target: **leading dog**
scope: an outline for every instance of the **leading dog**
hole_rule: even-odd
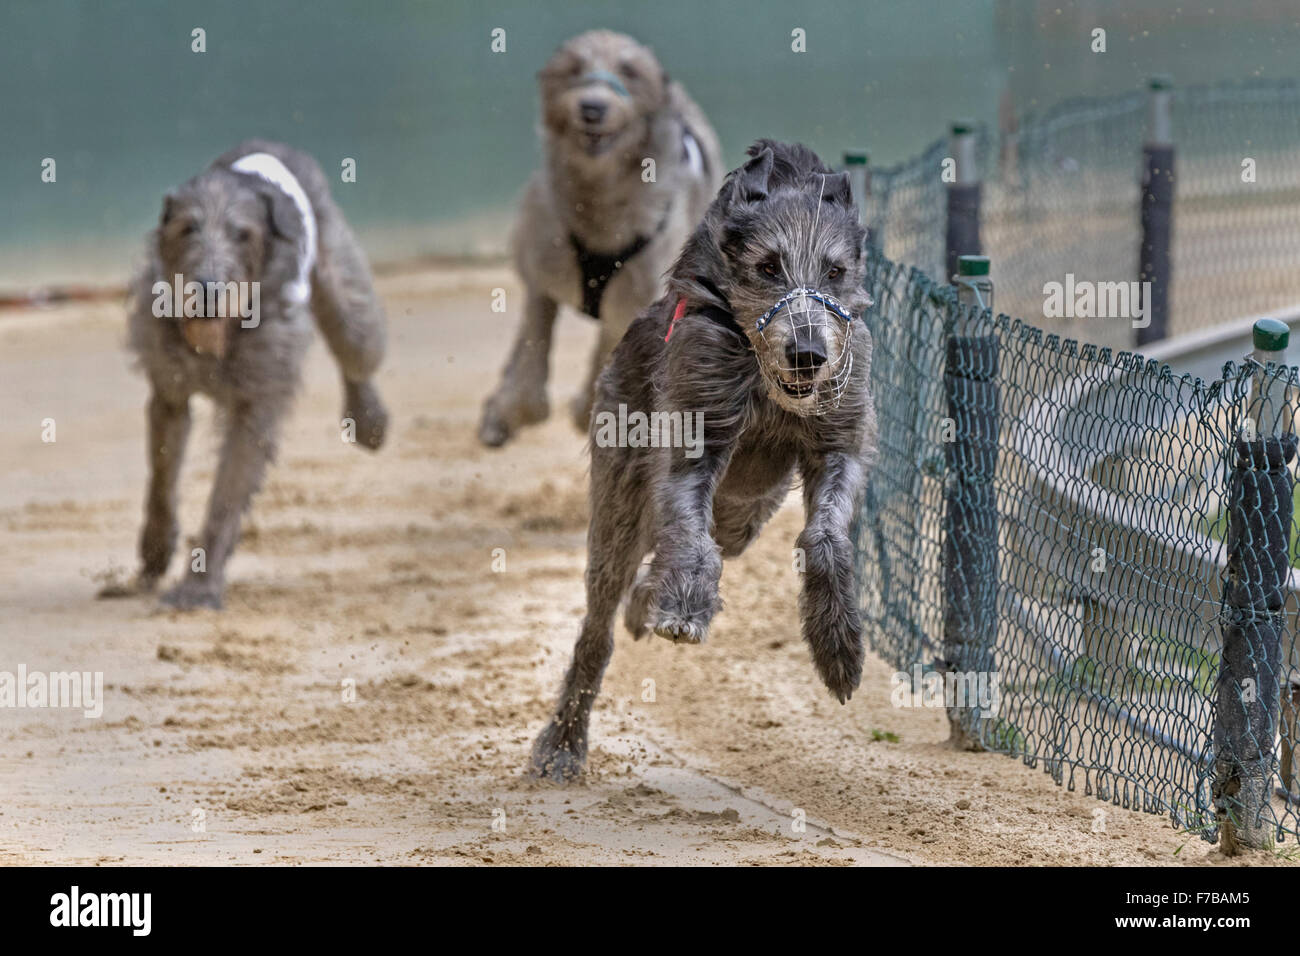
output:
[[[861,318],[865,307],[863,239],[847,175],[833,173],[806,147],[761,140],[750,148],[751,161],[730,175],[675,263],[666,294],[633,323],[599,380],[591,431],[591,510],[586,577],[587,610],[554,714],[534,745],[533,771],[561,782],[579,774],[586,759],[589,714],[613,647],[613,622],[620,600],[627,596],[625,625],[636,638],[651,630],[676,642],[701,643],[719,606],[718,587],[723,560],[741,554],[781,503],[796,476],[802,481],[806,523],[796,543],[802,556],[801,627],[815,666],[830,693],[845,703],[860,681],[864,656],[851,529],[876,452],[877,427],[870,385],[871,338]],[[702,416],[704,440],[684,449],[666,425],[655,435],[612,426],[638,412],[661,423]],[[638,566],[650,551],[654,558],[637,574]]]
[[[540,73],[544,162],[526,188],[512,244],[516,266],[526,288],[523,317],[499,386],[485,403],[478,434],[484,445],[504,445],[518,429],[548,417],[547,380],[552,330],[558,305],[569,305],[600,321],[600,331],[586,383],[573,401],[572,414],[579,429],[587,429],[595,379],[635,316],[663,292],[665,272],[718,189],[722,172],[718,139],[701,111],[679,84],[670,80],[652,52],[628,36],[599,29],[572,38],[555,53]]]

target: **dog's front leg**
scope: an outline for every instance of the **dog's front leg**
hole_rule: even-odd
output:
[[[523,319],[499,386],[485,403],[478,435],[481,442],[490,447],[500,447],[522,426],[543,421],[550,414],[546,391],[553,326],[558,311],[555,301],[540,293],[530,290],[526,301]]]
[[[202,555],[192,555],[190,568],[185,578],[162,597],[163,603],[181,609],[204,607],[219,609],[222,605],[226,563],[236,543],[243,514],[261,483],[274,453],[276,423],[287,402],[263,399],[261,405],[245,404],[231,410],[201,539]]]
[[[805,570],[800,602],[802,631],[824,684],[844,704],[860,683],[864,655],[854,559],[850,528],[866,480],[865,470],[860,459],[840,452],[821,456],[810,456],[801,461],[805,493],[806,524],[796,543],[803,553]]]
[[[145,507],[145,520],[139,544],[141,567],[136,582],[136,589],[145,592],[151,591],[166,571],[178,536],[178,478],[191,423],[188,399],[172,400],[155,390],[151,396],[147,410],[150,465],[151,472]]]
[[[652,565],[643,586],[652,589],[646,603],[654,633],[676,642],[699,643],[706,638],[710,622],[720,608],[718,586],[722,568],[721,550],[712,535],[713,496],[729,461],[734,445],[712,442],[699,459],[688,459],[675,450],[667,452],[671,457],[655,491],[657,523]]]

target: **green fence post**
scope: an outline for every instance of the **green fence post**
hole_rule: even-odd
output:
[[[950,152],[955,164],[955,179],[947,184],[945,244],[946,248],[945,263],[946,274],[951,276],[959,272],[959,258],[964,255],[978,255],[982,251],[980,241],[980,217],[981,189],[976,159],[976,124],[970,120],[958,120],[951,123]]]
[[[945,678],[945,689],[954,688],[953,706],[947,708],[953,745],[967,750],[983,750],[985,720],[992,716],[980,706],[977,691],[980,681],[996,692],[994,649],[997,632],[996,604],[998,585],[998,520],[995,483],[998,453],[1000,401],[998,339],[978,324],[964,330],[951,323],[947,331],[944,383],[953,439],[945,444],[947,476],[944,487],[943,560],[943,660],[937,663]],[[954,277],[961,305],[981,311],[993,305],[988,258],[963,254]]]
[[[1289,589],[1293,480],[1288,466],[1296,451],[1296,437],[1285,415],[1288,379],[1277,379],[1277,366],[1269,372],[1257,372],[1248,411],[1248,425],[1234,443],[1234,460],[1228,490],[1227,572],[1223,594],[1223,646],[1215,698],[1213,799],[1220,828],[1220,847],[1227,856],[1236,853],[1239,846],[1262,847],[1272,845],[1274,826],[1266,817],[1275,765],[1275,743],[1278,727],[1281,674],[1281,636],[1285,628],[1285,602]],[[1275,319],[1262,319],[1254,325],[1255,361],[1282,363],[1289,336],[1287,325]]]
[[[1144,146],[1140,209],[1141,241],[1137,279],[1150,286],[1143,286],[1147,324],[1136,329],[1136,344],[1140,346],[1167,338],[1169,322],[1169,294],[1172,272],[1171,251],[1175,161],[1171,119],[1171,80],[1163,75],[1149,79],[1149,111],[1146,142]]]

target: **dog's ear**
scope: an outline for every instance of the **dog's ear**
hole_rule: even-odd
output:
[[[178,200],[175,192],[169,192],[164,196],[159,223],[159,227],[165,227],[176,213]]]
[[[736,183],[736,196],[745,202],[757,202],[767,198],[770,178],[774,167],[774,155],[771,148],[764,148],[742,167]]]
[[[853,199],[850,178],[847,172],[834,173],[822,176],[822,189],[821,200],[851,209],[853,208]]]
[[[289,196],[274,184],[267,183],[259,188],[259,194],[266,208],[266,216],[269,234],[282,238],[297,241],[304,229],[298,208]]]

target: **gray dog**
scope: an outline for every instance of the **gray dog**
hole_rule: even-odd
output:
[[[197,392],[210,396],[223,412],[224,430],[219,463],[197,555],[183,580],[163,596],[164,603],[181,609],[222,606],[226,563],[236,543],[241,520],[275,452],[278,428],[296,390],[302,359],[318,324],[341,369],[345,391],[344,424],[364,448],[376,449],[382,444],[388,417],[370,380],[385,351],[385,320],[364,255],[331,196],[324,174],[311,157],[277,143],[250,140],[220,157],[208,169],[166,197],[159,225],[150,238],[147,263],[134,282],[129,340],[152,387],[147,413],[150,474],[140,546],[141,568],[131,592],[151,592],[166,570],[178,538],[177,481],[190,425],[189,399]]]
[[[750,149],[751,161],[730,175],[671,271],[668,293],[636,320],[599,379],[591,432],[591,516],[586,577],[587,611],[554,716],[534,744],[534,772],[561,781],[579,774],[586,758],[588,718],[613,646],[613,623],[619,602],[627,595],[625,624],[636,638],[651,630],[676,642],[701,643],[720,604],[717,592],[723,559],[741,554],[783,500],[796,473],[803,482],[806,524],[797,541],[803,578],[801,604],[802,631],[821,679],[842,703],[860,682],[863,648],[850,528],[875,454],[877,429],[869,382],[871,339],[859,316],[870,303],[863,288],[863,237],[846,174],[833,174],[808,148],[761,140]],[[703,441],[683,451],[675,430],[693,417],[703,423]],[[638,411],[650,422],[649,430],[623,427]],[[654,557],[637,576],[638,566],[650,551]]]
[[[625,35],[598,29],[565,42],[540,73],[544,164],[527,186],[513,240],[515,263],[527,289],[523,318],[499,387],[485,404],[478,437],[488,446],[502,446],[520,427],[544,420],[550,413],[546,390],[552,329],[559,304],[569,305],[600,321],[601,327],[587,382],[571,408],[576,425],[587,430],[595,379],[635,316],[663,292],[663,278],[680,247],[700,219],[721,182],[721,156],[716,136],[700,110],[678,83],[671,82],[651,51]]]

